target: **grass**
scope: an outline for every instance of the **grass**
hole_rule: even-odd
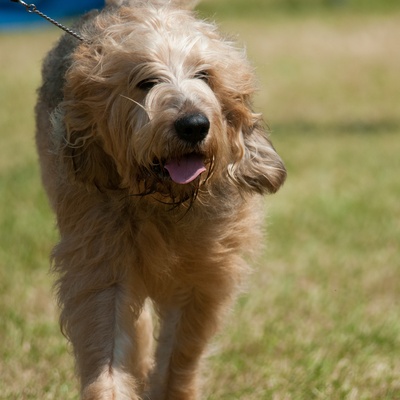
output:
[[[290,155],[289,180],[283,191],[275,198],[270,200],[269,236],[269,248],[261,267],[256,270],[251,287],[251,294],[244,298],[231,325],[234,339],[227,337],[222,353],[226,358],[215,360],[226,380],[213,399],[398,399],[400,391],[398,353],[400,326],[398,317],[399,267],[398,244],[400,211],[397,203],[400,187],[395,171],[400,167],[398,159],[399,145],[394,145],[397,133],[378,133],[372,136],[356,133],[347,133],[324,136],[316,132],[306,134],[301,141],[296,134],[286,134],[280,147]],[[301,146],[302,152],[289,151]],[[222,381],[221,375],[216,374],[217,383]],[[255,387],[260,390],[259,397],[254,393]]]
[[[271,127],[274,143],[287,164],[289,177],[284,189],[266,200],[268,235],[267,248],[249,283],[249,293],[240,299],[207,364],[206,398],[210,400],[240,400],[377,399],[400,399],[400,321],[399,317],[400,267],[399,245],[400,229],[400,179],[400,117],[398,111],[400,100],[400,54],[398,50],[399,14],[361,15],[339,14],[299,17],[283,16],[267,21],[228,18],[222,22],[223,30],[239,33],[238,40],[247,44],[249,54],[257,68],[261,88],[255,107],[263,111]],[[48,269],[48,254],[57,238],[53,218],[41,187],[33,140],[34,124],[32,110],[39,81],[40,59],[59,34],[57,30],[0,36],[0,146],[2,152],[0,166],[0,400],[77,399],[78,393],[70,351],[59,331]]]
[[[207,15],[214,14],[220,14],[238,17],[267,18],[270,16],[285,15],[289,14],[293,16],[298,15],[303,16],[311,13],[315,14],[326,13],[348,12],[365,13],[389,13],[395,10],[400,10],[400,3],[396,0],[250,0],[246,1],[240,0],[203,0],[200,5],[200,10]]]

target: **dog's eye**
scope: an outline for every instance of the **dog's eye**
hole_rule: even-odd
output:
[[[210,77],[208,72],[206,71],[199,71],[194,75],[194,79],[198,79],[202,80],[207,83],[209,83],[209,79]]]
[[[137,85],[137,86],[140,90],[144,91],[148,91],[156,85],[160,83],[160,80],[156,78],[150,78],[140,81]]]

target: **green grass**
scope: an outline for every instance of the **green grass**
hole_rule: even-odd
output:
[[[398,239],[400,232],[400,208],[398,204],[400,185],[396,171],[400,169],[398,132],[378,132],[372,136],[358,133],[335,133],[324,135],[317,132],[305,134],[301,140],[296,133],[285,134],[282,139],[278,138],[279,148],[290,157],[288,182],[282,192],[270,200],[269,247],[261,266],[256,270],[250,292],[241,302],[234,320],[230,324],[231,336],[224,337],[223,357],[214,359],[221,375],[216,375],[216,382],[224,384],[212,399],[362,399],[398,399],[400,392],[400,364],[397,359],[397,350],[400,343],[400,325],[398,316],[399,270]],[[259,397],[253,392],[259,390]]]
[[[339,14],[298,17],[283,16],[267,22],[242,19],[224,19],[223,30],[239,33],[238,40],[246,43],[260,79],[256,108],[264,113],[271,127],[273,141],[288,166],[288,181],[279,193],[266,199],[268,236],[267,247],[249,283],[249,293],[240,299],[207,364],[206,399],[223,400],[395,399],[400,399],[400,320],[399,316],[400,268],[399,244],[400,232],[400,118],[399,114],[400,92],[399,14],[361,15]],[[77,399],[78,393],[70,350],[59,331],[48,269],[48,256],[57,238],[53,218],[41,188],[33,138],[35,89],[39,84],[40,60],[60,32],[48,31],[0,36],[0,319],[0,399]]]
[[[294,15],[302,16],[312,13],[324,13],[328,14],[333,12],[354,13],[370,13],[372,12],[385,13],[400,9],[400,3],[396,0],[250,0],[246,1],[240,0],[203,0],[199,6],[200,10],[206,14],[219,14],[236,16],[264,18],[275,17],[280,14],[296,16]]]

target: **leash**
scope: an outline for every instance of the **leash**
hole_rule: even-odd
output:
[[[46,20],[64,31],[73,36],[81,41],[85,41],[85,39],[77,33],[66,27],[60,23],[51,18],[45,14],[38,10],[35,4],[29,4],[21,0],[10,0],[13,2],[18,3],[25,7],[27,12],[30,13],[35,13]]]

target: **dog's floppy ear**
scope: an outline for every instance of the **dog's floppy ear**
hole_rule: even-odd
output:
[[[89,187],[91,186],[96,187],[100,190],[105,189],[117,189],[120,184],[120,178],[117,172],[116,166],[113,160],[104,150],[99,139],[93,134],[93,129],[89,128],[83,131],[72,130],[65,124],[65,120],[62,112],[59,109],[53,114],[52,119],[54,134],[54,139],[57,143],[61,157],[61,165],[65,168],[69,178],[82,183]]]
[[[222,106],[222,110],[226,121],[228,138],[231,144],[233,162],[228,169],[228,176],[243,192],[263,194],[276,192],[284,182],[286,177],[286,170],[281,159],[275,150],[264,129],[261,115],[253,112],[252,99],[256,89],[254,72],[243,51],[239,51],[230,43],[226,43],[225,47],[221,47],[221,53],[226,55],[225,59],[221,57],[221,64],[210,72],[210,85]],[[229,70],[230,74],[220,72]],[[224,59],[228,64],[223,64]],[[219,61],[218,56],[215,58]]]
[[[243,132],[243,155],[240,161],[232,167],[231,175],[236,182],[244,190],[250,192],[255,192],[260,194],[271,193],[275,193],[285,181],[286,177],[286,170],[282,160],[275,150],[265,131],[259,122],[256,122],[254,126]]]
[[[87,186],[96,186],[99,190],[106,189],[110,189],[114,190],[119,188],[120,180],[115,164],[111,157],[107,155],[100,144],[96,139],[92,140],[89,139],[81,145],[76,146],[74,143],[65,143],[63,150],[64,165],[67,165],[71,176],[76,180],[81,182]]]

